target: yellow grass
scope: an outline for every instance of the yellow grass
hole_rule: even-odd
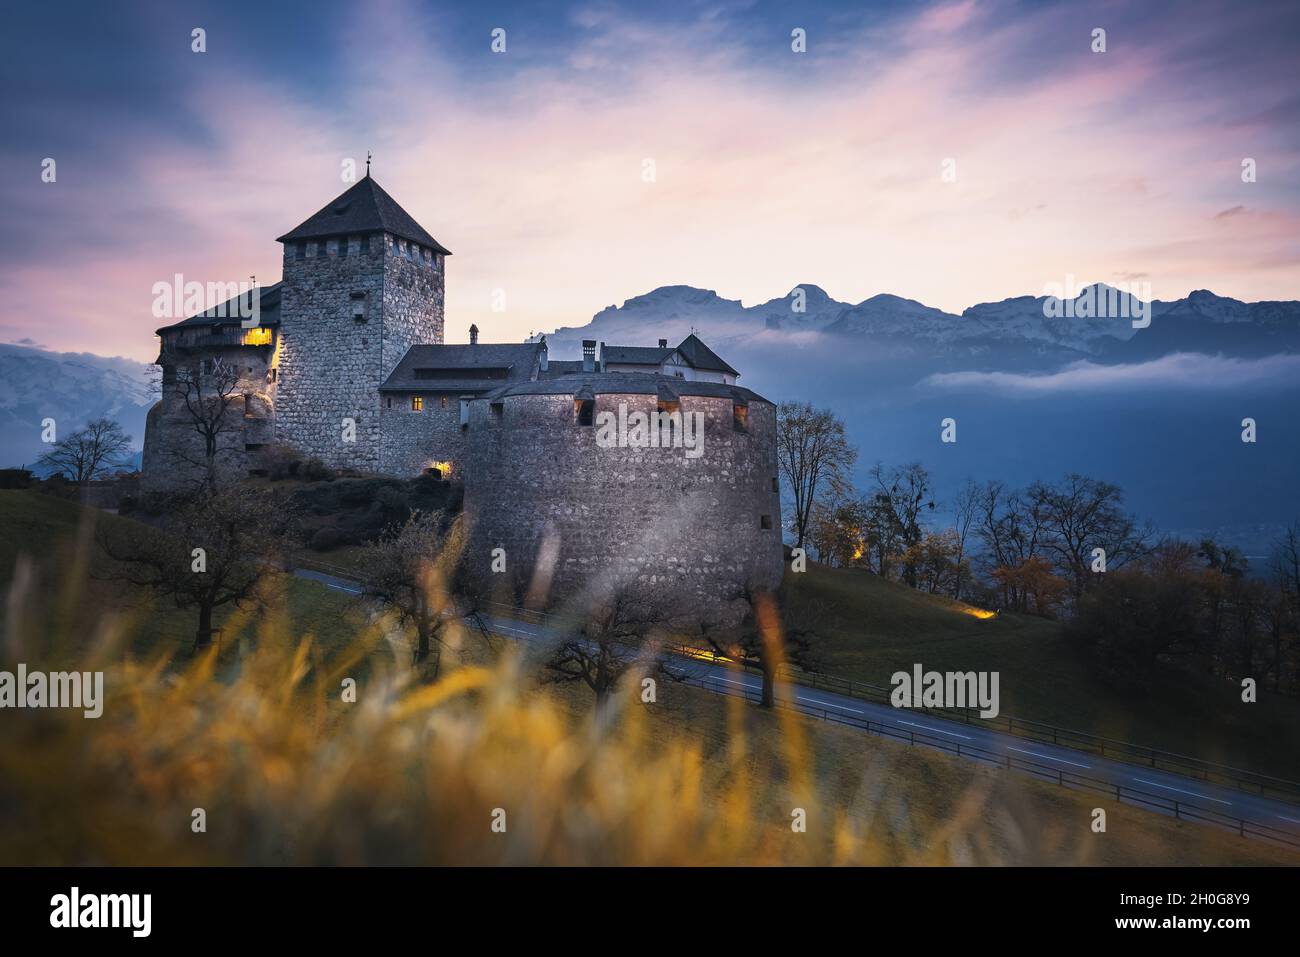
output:
[[[308,582],[268,577],[270,612],[238,611],[223,622],[224,644],[198,659],[189,658],[186,628],[158,629],[146,620],[137,602],[108,602],[103,583],[87,584],[96,561],[88,535],[39,567],[16,557],[4,613],[0,668],[105,670],[107,701],[98,720],[65,710],[6,711],[0,717],[0,864],[1170,864],[1297,863],[1296,854],[943,755],[660,680],[653,704],[625,690],[597,720],[586,688],[550,686],[507,640],[487,649],[477,635],[454,629],[438,683],[422,683],[411,672],[408,639],[393,623]],[[1107,833],[1092,833],[1092,809],[1107,809]],[[791,829],[797,808],[806,816],[806,832]],[[356,681],[355,703],[343,700],[347,680]],[[206,830],[194,830],[196,808],[204,813]]]

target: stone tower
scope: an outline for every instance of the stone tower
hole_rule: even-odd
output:
[[[443,343],[445,257],[450,254],[368,175],[278,241],[284,245],[274,438],[330,465],[374,472],[380,468],[381,438],[378,389],[412,345]]]

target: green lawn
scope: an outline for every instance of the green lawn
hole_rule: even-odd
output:
[[[1261,692],[1257,704],[1242,704],[1237,685],[1170,667],[1154,686],[1140,693],[1119,689],[1099,674],[1086,654],[1065,639],[1060,624],[1033,617],[1005,614],[984,620],[968,613],[970,608],[940,596],[921,593],[861,570],[829,568],[811,564],[806,574],[787,573],[784,591],[794,607],[813,596],[831,605],[838,620],[825,649],[821,672],[887,686],[891,674],[919,663],[927,670],[999,671],[1001,712],[1300,781],[1300,701]]]
[[[100,577],[106,564],[94,541],[94,523],[132,521],[34,491],[0,490],[0,584],[7,590],[20,554],[34,561],[37,594],[76,626],[68,631],[91,636],[109,613],[123,618],[133,654],[141,655],[162,648],[183,655],[191,650],[197,616],[164,600],[156,600],[132,587]],[[310,634],[316,644],[328,651],[346,646],[364,625],[364,615],[350,596],[311,581],[270,572],[275,595],[266,608],[235,612],[228,608],[218,612],[215,622],[223,648],[236,646],[240,639],[253,636],[257,628],[274,618],[277,636],[296,641]]]

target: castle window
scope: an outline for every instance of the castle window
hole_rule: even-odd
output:
[[[503,417],[503,402],[492,402],[489,406],[492,419],[495,421],[500,421]]]
[[[748,410],[747,405],[736,403],[733,406],[733,429],[737,432],[748,432]]]
[[[270,345],[272,340],[272,334],[269,328],[261,327],[245,330],[243,338],[243,345],[256,346]]]
[[[771,481],[772,481],[772,492],[779,493],[779,481],[778,477],[773,477]]]
[[[392,400],[391,396],[385,398],[386,408],[391,409],[392,407]]]
[[[269,370],[268,377],[269,382],[274,383],[277,381],[278,371],[277,367],[273,367]]]
[[[460,423],[463,430],[467,429],[469,421],[469,399],[461,398],[459,404],[459,411]]]
[[[367,323],[366,302],[367,294],[362,291],[355,291],[350,294],[350,309],[352,317],[355,323]]]
[[[347,236],[338,238],[338,245],[337,249],[339,257],[346,257],[348,253],[349,240]]]
[[[214,373],[216,368],[216,360],[212,358],[202,359],[200,368],[201,370],[201,374],[210,375]]]
[[[295,259],[301,260],[305,259],[306,253],[306,243],[300,241],[295,244]]]
[[[440,404],[442,409],[446,409],[448,406],[448,397],[444,395],[440,397]]]
[[[423,412],[424,402],[423,396],[412,396],[411,405],[412,411],[417,412]]]
[[[581,399],[575,399],[575,417],[577,425],[584,427],[588,427],[593,425],[595,405],[594,399]]]
[[[760,530],[772,530],[772,523],[771,516],[765,514],[760,516]]]
[[[368,255],[370,251],[370,238],[369,234],[360,236],[359,247],[359,253],[363,255]]]

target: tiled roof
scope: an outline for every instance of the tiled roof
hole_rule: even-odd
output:
[[[549,360],[548,369],[540,374],[539,378],[548,379],[582,371],[583,364],[582,360]]]
[[[218,306],[174,324],[156,329],[157,334],[172,330],[237,324],[242,321],[239,313],[238,298],[232,298]],[[281,282],[272,285],[260,288],[259,313],[259,326],[264,327],[278,326],[280,319]]]
[[[383,231],[411,241],[448,256],[451,252],[441,245],[370,177],[366,176],[297,227],[279,238],[279,243],[304,239],[379,232]]]
[[[502,386],[503,382],[514,382],[530,378],[540,350],[540,343],[523,344],[415,345],[410,348],[389,377],[380,387],[381,391],[464,392],[484,391]],[[433,378],[418,378],[415,370],[435,370],[439,374]],[[489,369],[499,374],[490,377]]]
[[[697,396],[727,398],[743,403],[770,401],[744,387],[716,382],[689,380],[657,374],[633,372],[579,373],[552,378],[517,382],[498,387],[487,394],[486,398],[493,399],[519,395],[577,395],[587,390],[595,394],[658,395],[662,389],[680,396]]]
[[[605,363],[659,365],[676,351],[671,348],[606,345],[602,351],[602,357]]]
[[[694,368],[722,372],[738,376],[740,374],[725,362],[696,336],[693,332],[676,348]]]

